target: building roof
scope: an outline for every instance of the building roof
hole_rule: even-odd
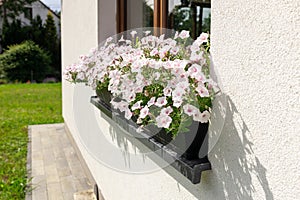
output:
[[[40,0],[37,1],[39,2],[45,7],[54,15],[58,18],[60,18],[60,16],[58,15],[49,7]],[[3,1],[1,0],[0,0],[0,2]],[[0,4],[1,4],[2,3],[0,3]]]

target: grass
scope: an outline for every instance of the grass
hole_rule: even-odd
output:
[[[0,200],[19,199],[24,199],[25,197],[27,181],[26,162],[27,155],[28,131],[27,129],[28,125],[37,124],[43,124],[63,122],[61,111],[61,84],[16,84],[0,85]]]

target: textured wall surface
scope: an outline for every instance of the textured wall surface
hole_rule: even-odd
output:
[[[227,0],[223,1],[212,1],[212,50],[214,62],[218,70],[225,92],[228,96],[228,108],[226,125],[218,144],[211,155],[218,157],[213,163],[213,178],[214,182],[210,187],[218,194],[216,199],[299,199],[300,189],[299,183],[300,177],[300,136],[300,96],[300,5],[300,1],[281,1],[277,0],[259,1],[251,1]]]
[[[224,0],[212,2],[212,33],[211,38],[213,59],[220,83],[222,83],[225,98],[215,103],[221,108],[226,110],[225,122],[221,136],[210,152],[209,156],[213,170],[203,173],[200,185],[193,185],[180,174],[170,167],[145,174],[133,174],[116,170],[97,159],[102,155],[109,155],[113,152],[105,147],[107,141],[122,150],[112,156],[110,160],[116,160],[129,169],[133,169],[137,165],[148,164],[156,166],[151,160],[146,159],[140,164],[133,153],[129,158],[127,152],[138,151],[135,147],[137,143],[120,138],[122,131],[112,126],[112,122],[101,115],[89,102],[89,97],[95,93],[81,83],[75,86],[63,81],[63,113],[66,125],[68,126],[105,198],[110,200],[119,199],[151,199],[164,200],[175,199],[248,200],[297,199],[300,193],[299,181],[300,177],[300,136],[300,96],[300,5],[299,1],[281,1],[277,0],[259,1],[252,1]],[[62,4],[62,25],[63,67],[76,61],[79,55],[88,53],[90,48],[97,46],[98,42],[107,36],[115,34],[115,1],[93,0],[84,2],[77,0],[64,0]],[[211,134],[211,142],[216,136]]]

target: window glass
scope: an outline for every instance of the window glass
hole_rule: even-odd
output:
[[[127,0],[127,30],[135,28],[146,27],[153,27],[153,14],[154,4],[154,0]]]
[[[192,37],[195,38],[201,34],[201,32],[210,32],[210,0],[169,0],[168,11],[168,27],[179,31],[184,30],[189,30]]]

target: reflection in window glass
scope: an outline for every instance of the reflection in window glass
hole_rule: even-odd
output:
[[[203,10],[202,21],[202,32],[210,32],[211,16],[211,9],[209,8],[205,8],[204,6]]]
[[[169,0],[169,4],[168,23],[169,28],[174,29],[178,31],[185,30],[189,30],[192,37],[195,38],[199,36],[203,32],[210,32],[210,1],[206,0],[207,1],[193,0]]]
[[[146,27],[153,27],[153,14],[154,4],[154,0],[127,0],[127,30],[135,28]]]

